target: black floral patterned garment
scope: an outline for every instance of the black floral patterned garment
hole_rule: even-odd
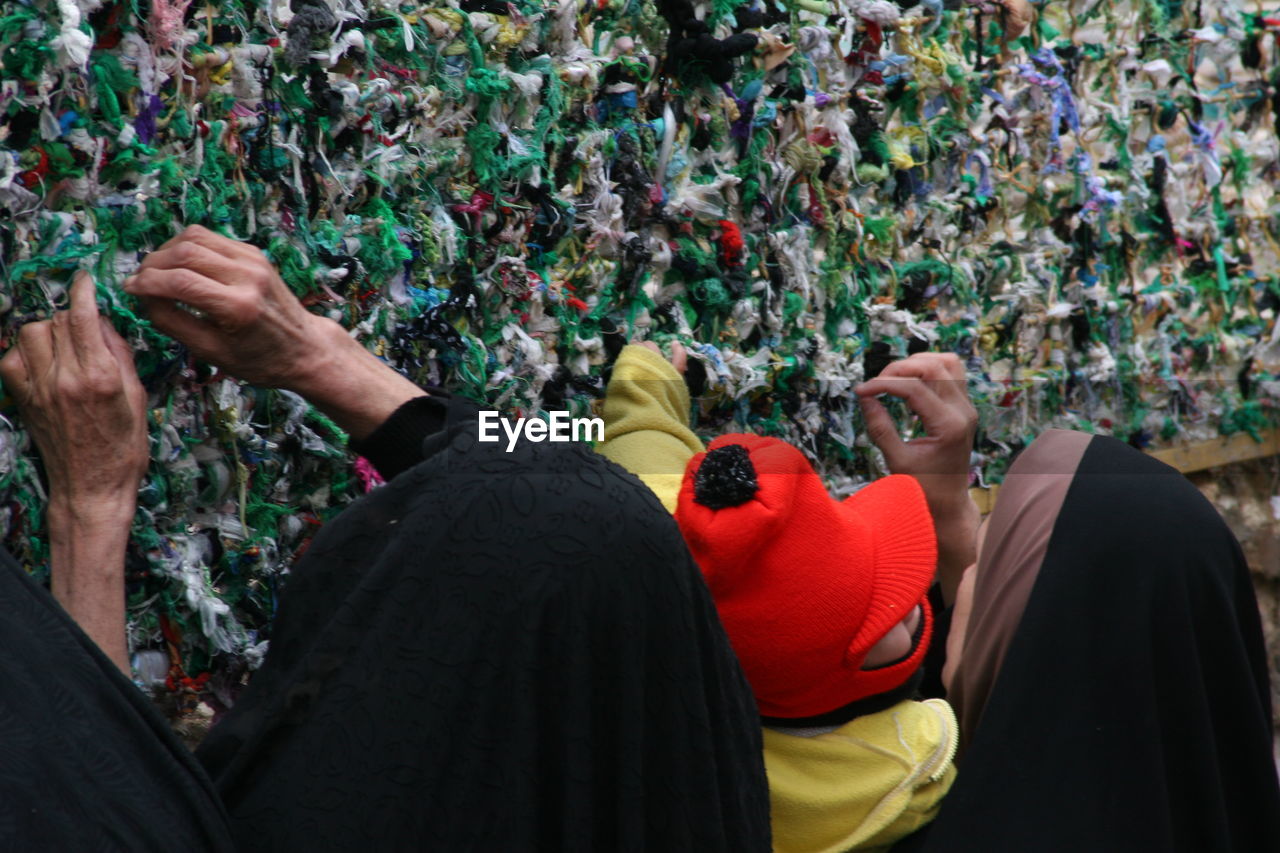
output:
[[[508,454],[504,443],[478,443],[476,409],[460,400],[424,399],[408,404],[361,448],[392,479],[329,523],[294,569],[275,626],[270,654],[245,694],[198,751],[228,806],[237,843],[245,850],[611,850],[768,850],[768,805],[756,709],[701,579],[670,516],[637,480],[582,446],[523,442]]]
[[[234,851],[222,807],[206,774],[146,698],[76,625],[48,592],[36,583],[0,548],[0,851],[209,851]]]

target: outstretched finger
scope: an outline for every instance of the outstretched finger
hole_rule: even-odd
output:
[[[245,259],[262,257],[262,252],[253,245],[226,237],[200,225],[190,225],[174,237],[164,243],[149,255],[148,258],[157,253],[187,243],[195,243],[218,253]]]
[[[69,343],[75,359],[83,367],[100,361],[107,353],[100,330],[99,313],[96,301],[96,289],[92,276],[82,271],[76,274],[70,293],[70,308],[66,320],[59,324],[58,332],[67,331],[65,343]]]
[[[224,286],[242,283],[253,271],[253,267],[246,265],[246,259],[214,249],[197,241],[185,241],[176,245],[161,249],[148,255],[140,269],[144,271],[190,270]],[[265,259],[259,258],[258,263],[266,265]]]
[[[933,380],[965,378],[964,364],[957,356],[951,353],[924,352],[914,354],[906,358],[895,361],[885,367],[881,375],[917,376]]]
[[[919,353],[906,359],[894,362],[887,366],[877,378],[916,378],[926,382],[943,398],[953,403],[968,402],[967,380],[963,362],[956,356],[949,353]]]

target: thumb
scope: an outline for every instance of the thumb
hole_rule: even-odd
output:
[[[897,427],[885,406],[876,397],[859,397],[859,402],[863,415],[867,434],[872,443],[882,451],[891,470],[896,468],[898,458],[905,446],[897,431]]]
[[[26,391],[28,384],[27,369],[19,348],[14,345],[0,360],[0,392],[15,404],[26,397]]]

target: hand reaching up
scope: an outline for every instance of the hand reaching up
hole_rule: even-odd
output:
[[[72,286],[70,310],[56,313],[51,319],[22,326],[15,344],[0,361],[0,379],[19,407],[24,424],[40,452],[49,482],[52,503],[79,512],[89,500],[134,496],[148,463],[145,394],[136,372],[129,346],[98,314],[93,280],[87,273],[78,274]]]
[[[970,457],[977,425],[977,414],[968,397],[964,367],[959,358],[953,354],[921,353],[888,365],[880,375],[856,388],[870,439],[882,451],[891,472],[920,478],[933,512],[948,510],[967,495]],[[899,397],[919,417],[926,435],[905,441],[884,404],[877,398],[883,394]]]
[[[962,571],[974,560],[978,511],[968,493],[970,458],[977,426],[977,413],[969,399],[963,362],[954,354],[920,353],[890,364],[880,375],[856,388],[871,441],[883,452],[891,473],[914,475],[924,490],[937,530],[939,549],[939,576],[945,598],[951,602]],[[901,398],[920,419],[926,435],[904,441],[894,420],[878,397],[884,393]]]
[[[265,255],[253,245],[234,241],[199,226],[191,226],[147,256],[136,274],[125,281],[123,288],[146,304],[149,318],[159,329],[185,344],[197,357],[245,381],[263,386],[291,388],[303,380],[313,365],[323,358],[328,321],[308,312],[289,289]]]

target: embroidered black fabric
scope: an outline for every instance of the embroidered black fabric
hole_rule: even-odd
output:
[[[47,591],[31,580],[6,551],[0,550],[0,740],[0,851],[233,851],[224,813],[208,777],[153,707],[67,615]]]
[[[459,851],[769,850],[768,805],[757,711],[701,579],[671,517],[636,479],[582,446],[521,442],[513,452],[477,441],[476,408],[456,399],[445,402],[447,426],[423,440],[422,461],[355,504],[323,529],[290,577],[266,661],[237,705],[198,750],[227,806],[237,842],[244,850],[436,850]]]

